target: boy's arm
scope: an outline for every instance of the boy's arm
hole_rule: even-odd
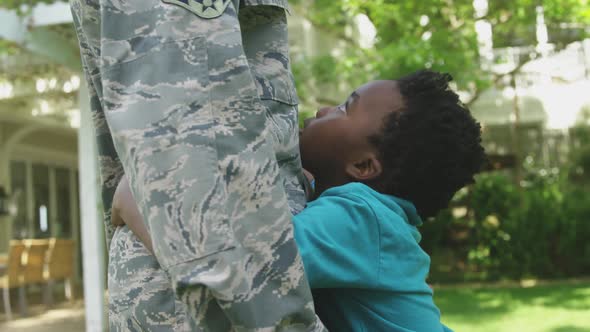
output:
[[[293,219],[295,237],[304,265],[311,288],[371,288],[376,286],[379,281],[379,228],[372,209],[358,195],[347,195],[329,196],[325,195],[312,203],[302,212]]]
[[[124,175],[121,179],[117,187],[113,198],[112,209],[112,214],[111,218],[113,225],[118,226],[127,225],[131,230],[141,241],[149,251],[153,253],[153,248],[150,236],[139,209],[130,189],[126,176]]]

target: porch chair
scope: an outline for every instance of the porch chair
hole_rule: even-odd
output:
[[[12,320],[12,313],[10,299],[10,289],[19,287],[19,299],[21,314],[24,314],[25,306],[23,300],[23,293],[21,276],[22,270],[22,255],[25,249],[25,244],[21,241],[15,240],[11,240],[9,246],[9,250],[6,261],[6,265],[4,273],[0,277],[0,286],[3,290],[3,299],[4,309],[8,320]]]
[[[44,278],[47,284],[47,288],[45,290],[45,301],[46,305],[51,305],[53,302],[53,286],[56,281],[64,281],[65,296],[67,300],[72,300],[72,279],[74,275],[74,252],[75,250],[74,241],[70,239],[61,239],[51,238],[49,244],[49,249],[47,255],[47,265],[44,274]]]
[[[28,239],[24,241],[25,245],[25,249],[22,261],[22,284],[25,295],[26,295],[26,287],[33,284],[45,284],[44,274],[47,251],[49,247],[49,239]],[[26,314],[26,301],[25,303],[25,316]]]

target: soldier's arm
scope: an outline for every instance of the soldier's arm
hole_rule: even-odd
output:
[[[120,226],[127,225],[131,230],[142,242],[149,251],[153,253],[153,245],[148,231],[143,218],[140,212],[137,204],[132,194],[126,175],[123,175],[116,189],[113,199],[111,221],[114,226]],[[313,183],[314,179],[313,175],[305,169],[303,169],[304,174],[308,182]],[[309,189],[313,192],[313,187]],[[312,196],[312,192],[308,195]]]

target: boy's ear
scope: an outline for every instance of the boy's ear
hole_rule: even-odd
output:
[[[362,158],[348,164],[345,170],[347,174],[351,177],[356,180],[363,181],[367,181],[376,178],[381,175],[382,171],[382,164],[373,153],[371,153],[366,155]]]

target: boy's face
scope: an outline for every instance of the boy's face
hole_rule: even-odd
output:
[[[395,81],[373,81],[362,86],[353,92],[343,104],[337,106],[321,108],[317,113],[315,118],[305,120],[305,125],[300,137],[300,145],[303,167],[310,171],[316,178],[316,182],[323,182],[326,187],[344,184],[351,180],[351,175],[346,168],[360,162],[371,155],[376,158],[377,152],[367,138],[380,132],[385,117],[393,112],[398,112],[403,106],[403,100]]]

